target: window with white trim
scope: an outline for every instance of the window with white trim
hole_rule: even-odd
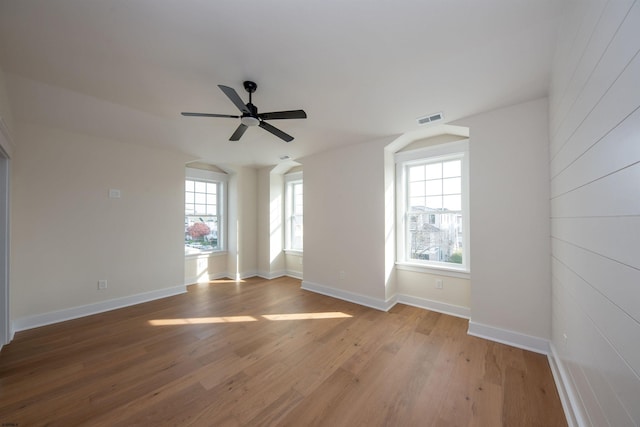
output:
[[[225,217],[226,175],[206,170],[187,168],[185,183],[185,255],[198,254],[224,250],[225,236]]]
[[[466,140],[396,154],[396,163],[398,191],[397,205],[398,209],[398,262],[420,266],[469,272],[469,249],[468,168],[468,144]]]
[[[285,199],[286,203],[285,210],[286,220],[285,243],[285,249],[292,251],[303,251],[303,185],[302,172],[285,175]]]

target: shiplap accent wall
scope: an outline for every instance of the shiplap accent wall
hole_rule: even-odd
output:
[[[587,0],[567,3],[568,12],[560,33],[552,77],[550,96],[550,146],[552,261],[552,348],[554,357],[565,373],[577,423],[595,426],[640,426],[640,54],[640,2],[629,0]]]

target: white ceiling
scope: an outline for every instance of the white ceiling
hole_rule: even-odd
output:
[[[543,96],[547,93],[556,27],[557,0],[257,0],[228,1],[198,0],[0,0],[0,67],[5,71],[14,120],[39,123],[127,142],[174,148],[213,164],[274,165],[284,153],[295,159],[335,147],[417,130],[416,117],[442,111],[447,122],[484,111]],[[288,144],[259,128],[250,128],[239,142],[227,141],[239,123],[233,119],[181,117],[180,111],[237,114],[237,109],[217,87],[218,83],[234,87],[246,102],[243,80],[254,80],[259,86],[252,99],[262,112],[304,108],[309,119],[270,122],[296,138]]]

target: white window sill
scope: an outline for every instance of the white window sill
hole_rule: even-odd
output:
[[[288,255],[292,255],[303,256],[303,252],[302,250],[286,249],[283,251]]]
[[[215,251],[209,251],[190,254],[185,254],[185,259],[205,258],[212,257],[227,255],[228,252],[225,250],[219,250]]]
[[[404,262],[396,262],[395,265],[398,270],[410,271],[415,272],[438,275],[443,276],[453,277],[465,279],[471,279],[471,275],[469,271],[467,271],[460,269],[449,268],[430,266],[425,265],[416,263]]]

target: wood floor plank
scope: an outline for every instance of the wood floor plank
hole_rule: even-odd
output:
[[[328,425],[332,422],[339,422],[335,418],[336,413],[335,409],[339,407],[351,392],[353,388],[358,388],[358,380],[355,375],[343,369],[339,368],[319,386],[309,395],[305,402],[301,402],[282,419],[278,424],[282,426],[296,426],[303,425],[308,426],[321,425],[323,424]]]
[[[17,333],[14,340],[0,351],[0,424],[64,426],[73,425],[100,426],[124,425],[245,426],[315,425],[322,426],[356,425],[377,426],[566,426],[565,420],[546,357],[466,335],[468,321],[400,304],[387,313],[302,290],[298,279],[284,278],[272,280],[253,278],[240,281],[224,280],[189,286],[186,294]]]

